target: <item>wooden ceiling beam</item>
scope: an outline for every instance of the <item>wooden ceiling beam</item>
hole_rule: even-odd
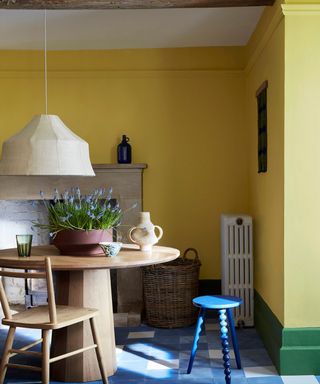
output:
[[[0,0],[0,9],[27,9],[31,10],[42,9],[68,9],[72,10],[79,9],[155,9],[171,8],[203,8],[226,7],[264,6],[269,6],[273,5],[275,0],[86,0],[46,0]]]

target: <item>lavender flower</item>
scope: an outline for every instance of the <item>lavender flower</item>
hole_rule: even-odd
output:
[[[49,224],[33,223],[37,227],[49,230],[50,236],[54,237],[58,232],[65,229],[80,230],[106,229],[113,228],[119,225],[123,214],[120,208],[119,203],[113,204],[112,195],[112,188],[109,189],[107,195],[105,189],[101,187],[95,190],[92,193],[82,196],[79,187],[74,187],[66,191],[61,195],[62,201],[59,197],[59,193],[57,189],[54,190],[54,197],[53,201],[45,200],[43,192],[39,193],[44,200],[45,205],[48,211],[49,220]]]
[[[92,196],[90,195],[86,195],[85,198],[85,202],[87,203],[91,203],[92,199]]]
[[[81,198],[81,194],[80,189],[81,188],[77,187],[75,189],[75,194],[77,199],[80,200]]]
[[[68,202],[71,204],[75,203],[74,202],[74,197],[72,194],[70,197],[69,195]]]
[[[62,200],[63,198],[64,203],[67,203],[69,194],[70,193],[66,190],[62,195]]]
[[[108,192],[107,199],[108,200],[110,200],[112,198],[112,194],[113,190],[111,186]]]
[[[57,203],[59,200],[59,193],[57,187],[56,189],[55,187],[54,192],[53,198],[55,203]]]
[[[101,212],[95,217],[98,221],[104,214],[104,212]]]

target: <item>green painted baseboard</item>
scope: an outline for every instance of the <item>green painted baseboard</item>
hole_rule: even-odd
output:
[[[281,362],[280,371],[282,375],[320,375],[320,328],[283,328],[282,338],[283,342],[280,352],[280,364]]]
[[[261,338],[276,368],[280,373],[280,351],[282,344],[282,335],[283,327],[277,318],[270,309],[266,303],[256,290],[255,292],[254,299],[254,311],[255,327]]]
[[[320,328],[284,328],[277,318],[260,295],[255,290],[255,326],[264,343],[267,350],[274,364],[281,375],[320,375]]]

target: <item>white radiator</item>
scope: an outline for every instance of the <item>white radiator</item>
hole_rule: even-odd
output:
[[[252,217],[243,215],[221,215],[221,258],[222,280],[222,294],[241,297],[243,301],[242,305],[234,310],[235,325],[254,326],[253,290],[253,256],[252,233]]]

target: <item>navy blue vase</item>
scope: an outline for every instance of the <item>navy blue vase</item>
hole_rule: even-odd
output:
[[[118,163],[123,164],[127,164],[131,163],[132,159],[132,155],[131,146],[128,142],[129,142],[129,138],[125,135],[124,136],[123,134],[121,143],[118,146],[117,154],[118,158]]]

